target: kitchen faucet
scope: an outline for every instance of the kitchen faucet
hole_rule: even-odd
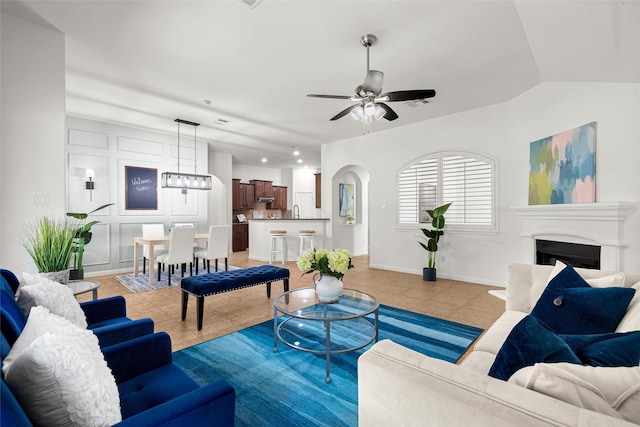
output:
[[[296,203],[293,207],[293,215],[294,219],[299,219],[300,214],[299,213],[299,207]]]

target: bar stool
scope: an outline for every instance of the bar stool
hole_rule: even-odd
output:
[[[271,246],[270,259],[269,264],[271,264],[275,261],[277,253],[281,253],[282,264],[286,263],[287,247],[287,234],[286,230],[271,230]],[[278,249],[278,243],[280,244],[279,247],[281,249]]]
[[[308,249],[313,250],[315,246],[315,230],[300,230],[299,233],[300,244],[299,255],[301,255],[305,251],[305,247],[308,246]]]

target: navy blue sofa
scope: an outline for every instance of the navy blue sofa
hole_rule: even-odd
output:
[[[101,347],[112,345],[123,341],[154,333],[154,322],[149,318],[133,320],[126,317],[126,301],[121,295],[82,303],[80,305],[87,319],[88,327],[98,338]],[[27,317],[15,300],[15,291],[18,287],[19,281],[13,273],[5,269],[0,269],[0,329],[11,346],[26,324]]]
[[[235,389],[223,379],[201,387],[172,361],[171,344],[170,338],[164,331],[120,343],[102,349],[105,358],[114,375],[119,390],[121,410],[123,421],[117,426],[233,426],[235,411]],[[33,425],[5,381],[3,376],[0,393],[0,424],[4,427]],[[3,361],[11,348],[3,334],[0,339]]]
[[[108,298],[101,305],[101,300],[81,304],[89,322],[91,317],[97,321],[89,323],[101,343],[101,350],[114,376],[118,387],[123,421],[116,425],[145,426],[233,426],[235,411],[235,390],[224,379],[201,387],[181,369],[173,363],[170,337],[165,333],[147,333],[133,337],[128,337],[130,327],[139,332],[144,328],[137,328],[134,321],[127,319],[122,311],[120,317],[108,317],[111,308],[120,306],[119,298]],[[0,280],[0,311],[1,317],[0,354],[3,361],[27,321],[13,297],[14,289],[6,279],[3,271]],[[0,425],[4,427],[17,426],[32,426],[31,422],[2,376],[0,395]]]

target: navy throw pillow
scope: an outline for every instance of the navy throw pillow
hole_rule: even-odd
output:
[[[577,357],[567,343],[533,316],[528,315],[517,324],[512,330],[503,344],[488,374],[492,377],[507,381],[515,372],[524,367],[533,365],[542,362],[565,362],[581,364],[581,360]]]
[[[613,333],[626,312],[627,308],[636,291],[632,288],[615,287],[601,288],[593,288],[575,271],[571,265],[567,265],[563,270],[550,281],[531,313],[535,317],[546,325],[557,334],[592,334]]]
[[[640,331],[632,331],[632,332],[589,335],[559,335],[583,363],[592,366],[599,366],[608,367],[623,366],[632,367],[640,365]]]

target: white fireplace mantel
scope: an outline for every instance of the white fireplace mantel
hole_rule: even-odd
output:
[[[601,246],[601,270],[622,271],[622,251],[626,245],[624,241],[624,226],[628,217],[636,208],[636,202],[599,202],[597,203],[519,206],[510,208],[518,214],[522,221],[522,228],[521,237],[525,238],[525,256],[528,262],[535,263],[535,239],[541,239],[564,242],[588,244]]]

